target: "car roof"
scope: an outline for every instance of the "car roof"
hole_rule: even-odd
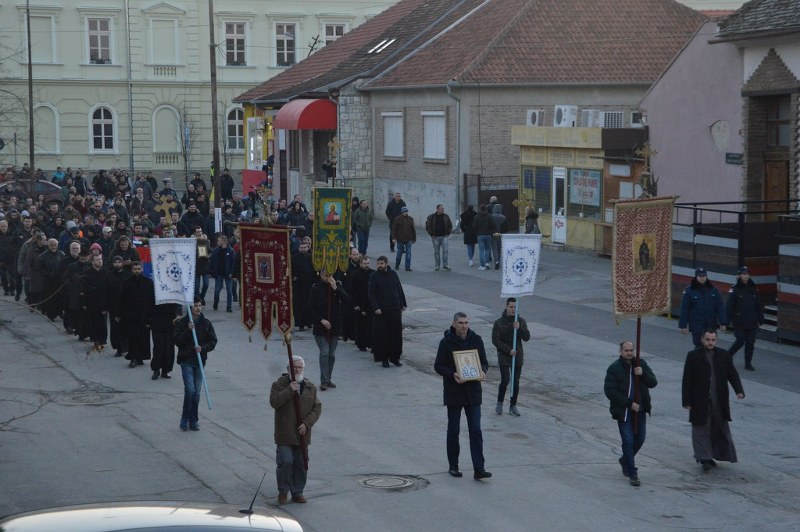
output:
[[[173,530],[180,529],[196,531],[217,530],[242,530],[302,532],[302,527],[293,518],[255,507],[251,516],[239,513],[239,507],[226,504],[147,501],[119,503],[104,503],[59,507],[14,515],[0,520],[0,529],[4,532],[23,532],[49,530],[57,530],[61,532],[92,532]]]

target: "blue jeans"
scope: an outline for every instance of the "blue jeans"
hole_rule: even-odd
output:
[[[195,295],[200,297],[204,301],[209,285],[209,274],[203,274],[201,275],[196,275],[195,280]]]
[[[182,415],[180,424],[184,429],[187,424],[194,425],[198,424],[198,411],[201,389],[202,391],[202,379],[200,367],[198,365],[186,363],[180,363],[184,387],[184,398]]]
[[[359,253],[363,255],[366,254],[367,250],[369,235],[369,230],[365,231],[360,230],[356,230],[356,236],[358,243],[358,247]]]
[[[637,471],[634,458],[644,443],[646,435],[646,414],[643,410],[637,414],[638,430],[634,435],[633,426],[633,412],[629,410],[626,421],[618,421],[618,426],[621,437],[624,469],[629,476],[637,476]]]
[[[331,381],[331,376],[335,361],[335,353],[338,343],[338,337],[332,333],[329,338],[325,335],[315,335],[314,338],[319,349],[320,385],[328,385]]]
[[[475,244],[466,244],[467,250],[468,260],[473,260],[475,248]]]
[[[411,255],[412,242],[405,242],[397,241],[396,255],[395,266],[395,270],[399,269],[401,258],[405,251],[405,269],[411,269]]]
[[[438,269],[440,265],[440,251],[441,253],[441,262],[442,266],[447,267],[448,265],[448,236],[433,236],[432,240],[434,252],[435,266]]]
[[[484,460],[482,434],[480,425],[481,413],[481,405],[447,405],[448,416],[447,439],[447,455],[450,469],[458,469],[460,449],[459,441],[461,412],[462,408],[464,409],[466,416],[469,434],[470,450],[473,467],[476,471],[484,469]]]
[[[491,247],[492,235],[478,235],[477,237],[479,248],[479,255],[480,263],[481,267],[486,267],[489,262],[491,262],[492,257],[491,252]]]
[[[226,288],[227,299],[226,302],[226,307],[229,311],[232,307],[232,284],[233,278],[226,276],[216,276],[215,279],[214,304],[218,305],[223,282]]]
[[[302,448],[300,446],[284,445],[277,445],[276,454],[276,473],[278,490],[280,494],[285,494],[289,492],[294,496],[302,495],[307,479],[307,473],[304,467]]]

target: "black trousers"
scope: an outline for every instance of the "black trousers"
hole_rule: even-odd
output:
[[[507,388],[509,384],[511,367],[510,365],[500,365],[501,381],[498,390],[497,402],[502,403],[505,397]],[[519,392],[519,384],[522,365],[515,365],[514,384],[512,395],[510,399],[510,406],[516,406]]]
[[[99,311],[87,310],[86,314],[88,325],[88,330],[89,338],[96,344],[106,344],[108,335],[107,326],[106,313]]]
[[[151,332],[153,343],[153,354],[150,366],[153,371],[159,371],[163,374],[172,372],[175,361],[175,346],[173,340],[173,331],[152,330]]]
[[[373,314],[370,310],[366,315],[362,315],[361,312],[357,312],[355,319],[355,342],[357,347],[360,348],[369,349],[372,345]]]
[[[402,311],[399,309],[395,310],[383,310],[381,315],[373,315],[373,355],[376,361],[387,361],[398,362],[402,353],[403,344],[402,331]]]
[[[112,348],[122,353],[126,353],[128,350],[128,333],[123,320],[120,316],[111,316],[110,321],[110,340]]]
[[[129,360],[142,361],[151,359],[150,348],[150,330],[142,323],[130,323],[127,328],[128,332],[128,341],[129,348],[125,358]]]

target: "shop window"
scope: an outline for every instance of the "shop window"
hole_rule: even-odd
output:
[[[601,198],[602,200],[602,174],[600,170],[578,169],[569,169],[569,186],[567,213],[571,216],[598,220],[602,220]]]

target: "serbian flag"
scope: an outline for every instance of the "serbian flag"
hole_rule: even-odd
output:
[[[194,293],[197,239],[191,238],[165,238],[150,240],[150,253],[152,257],[153,280],[155,289],[156,304],[172,303],[182,305],[192,304]]]
[[[349,259],[351,220],[351,203],[352,189],[343,187],[313,187],[314,229],[312,255],[313,267],[318,270],[326,269],[330,274],[338,270],[346,271],[349,266]]]
[[[251,332],[260,320],[262,336],[268,340],[273,330],[273,321],[284,335],[292,329],[292,290],[289,233],[285,227],[277,228],[246,224],[240,224],[240,241],[242,296],[242,321],[246,329]]]
[[[617,319],[628,316],[660,315],[669,311],[671,294],[672,232],[673,209],[676,196],[633,200],[614,201],[614,233],[612,263],[612,285],[614,314]]]
[[[533,294],[541,249],[541,234],[502,234],[502,270],[501,297],[516,297]]]
[[[143,275],[153,280],[153,271],[151,258],[150,247],[148,246],[141,246],[135,248],[140,258],[143,268]]]

